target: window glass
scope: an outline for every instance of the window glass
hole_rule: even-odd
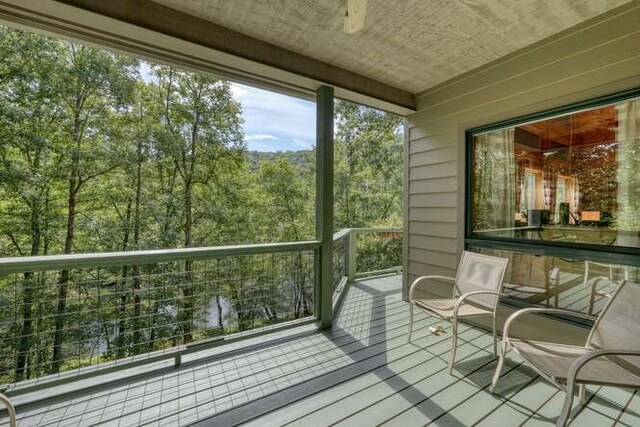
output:
[[[489,255],[509,258],[509,263],[505,275],[503,292],[509,300],[531,305],[559,308],[594,315],[598,315],[610,297],[623,282],[640,283],[640,268],[634,266],[574,259],[511,251],[480,248],[471,248],[473,251]]]
[[[496,130],[472,135],[471,186],[472,231],[475,236],[504,237],[635,247],[640,246],[640,99],[636,98],[614,104]]]

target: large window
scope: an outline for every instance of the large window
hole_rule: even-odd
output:
[[[488,238],[492,237],[577,243],[591,245],[633,247],[640,247],[640,98],[631,98],[614,103],[548,118],[470,134],[471,237]]]
[[[505,290],[509,301],[558,307],[596,315],[622,281],[640,282],[640,116],[640,92],[636,91],[550,112],[472,130],[467,133],[467,202],[466,245],[470,250],[510,258],[509,267],[505,279]]]

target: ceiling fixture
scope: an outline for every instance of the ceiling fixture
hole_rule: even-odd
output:
[[[367,1],[369,0],[347,0],[347,9],[344,21],[343,31],[349,34],[353,34],[363,29],[364,25],[366,11]]]

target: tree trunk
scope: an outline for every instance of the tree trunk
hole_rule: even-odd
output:
[[[117,347],[116,350],[116,354],[119,358],[126,354],[126,312],[128,296],[128,282],[130,266],[126,265],[122,267],[122,275],[121,280],[117,281],[121,284],[116,288],[116,292],[120,294],[120,303],[118,311],[118,330],[115,342]],[[122,252],[127,251],[129,247],[131,213],[132,209],[131,199],[127,204],[126,212],[124,220],[124,226],[122,248]]]
[[[68,211],[66,227],[66,233],[64,249],[64,254],[69,254],[73,252],[73,246],[75,234],[75,222],[77,210],[77,196],[80,190],[82,184],[80,178],[80,154],[82,133],[80,119],[80,106],[82,102],[79,96],[76,102],[76,108],[74,118],[74,126],[73,130],[74,144],[71,159],[71,168],[68,181]],[[70,275],[70,271],[65,269],[61,271],[59,282],[55,323],[54,343],[53,344],[52,371],[55,373],[59,372],[63,361],[63,356],[62,352],[64,321],[67,303],[68,286]]]
[[[185,274],[184,278],[185,282],[182,286],[183,296],[183,305],[182,316],[179,317],[182,324],[184,343],[191,342],[193,338],[192,334],[193,318],[193,262],[190,260],[185,260]],[[186,248],[192,247],[192,228],[193,224],[192,219],[192,193],[193,185],[189,180],[185,184],[184,203],[185,223],[184,234],[185,240],[184,244]]]
[[[143,161],[142,150],[142,141],[139,137],[137,145],[136,191],[134,209],[134,245],[135,249],[139,249],[140,239],[140,214],[142,191],[142,165]],[[133,265],[133,288],[134,296],[133,333],[134,353],[143,352],[138,347],[141,340],[140,327],[141,306],[140,287],[141,289],[140,269],[139,265]],[[142,105],[141,107],[141,121],[142,119]]]
[[[37,284],[36,278],[33,272],[24,273],[23,290],[22,313],[22,324],[20,340],[18,347],[18,351],[15,374],[16,382],[25,378],[29,378],[31,369],[25,372],[28,365],[29,358],[29,354],[32,348],[32,335],[33,331],[32,320],[33,314],[32,312]],[[42,195],[37,195],[30,198],[29,206],[31,211],[30,220],[31,248],[30,255],[35,256],[39,254],[41,243],[41,205],[39,199]],[[40,162],[41,150],[36,150],[33,159],[33,171],[40,171]]]
[[[224,332],[223,316],[221,300],[220,295],[216,295],[217,315],[217,327],[220,332]]]
[[[182,168],[182,173],[184,181],[184,207],[185,223],[184,230],[184,247],[189,248],[193,246],[192,228],[193,228],[193,212],[192,200],[196,167],[198,136],[200,120],[200,111],[196,110],[189,143],[187,150],[183,151]],[[192,334],[194,315],[193,263],[192,260],[185,260],[185,284],[183,284],[183,339],[185,343],[191,342],[193,338]]]
[[[53,350],[53,360],[52,369],[55,373],[59,372],[63,361],[62,348],[63,339],[64,319],[67,303],[68,286],[70,275],[70,271],[65,269],[61,271],[59,282],[57,301],[57,308],[55,322],[55,328]],[[72,253],[75,228],[75,221],[77,205],[77,189],[78,185],[77,172],[73,170],[78,168],[76,163],[72,169],[72,175],[69,180],[68,212],[67,221],[67,231],[65,241],[64,253],[68,254]]]

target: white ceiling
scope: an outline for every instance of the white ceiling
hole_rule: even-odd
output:
[[[351,35],[342,32],[343,20],[346,8],[346,0],[152,0],[158,3],[284,48],[348,70],[413,93],[417,93],[506,55],[628,2],[630,0],[369,0],[364,31]]]

